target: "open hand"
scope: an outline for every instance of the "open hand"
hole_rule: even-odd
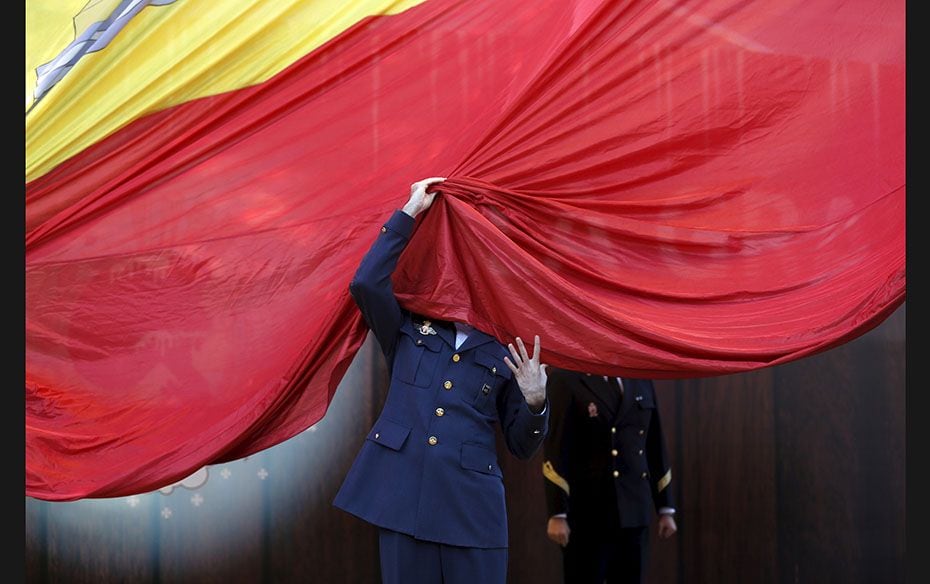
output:
[[[537,412],[541,411],[546,399],[547,365],[540,363],[540,340],[537,334],[534,340],[534,351],[532,357],[529,356],[521,338],[517,336],[516,341],[519,351],[515,348],[513,343],[507,345],[514,360],[512,362],[508,357],[504,357],[504,361],[511,370],[526,401],[530,408]]]

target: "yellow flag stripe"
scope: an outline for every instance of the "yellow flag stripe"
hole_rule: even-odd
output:
[[[185,102],[261,83],[366,17],[398,13],[426,0],[283,0],[247,3],[240,0],[180,0],[164,6],[151,6],[139,11],[104,50],[85,55],[26,115],[26,181],[33,180],[79,152],[141,116]],[[74,29],[62,41],[63,11],[55,8],[52,32],[27,44],[27,68],[36,66],[49,61],[74,38]],[[27,7],[27,38],[44,27],[40,17],[58,0],[29,0]],[[69,5],[68,27],[84,2]],[[55,51],[45,50],[54,44]]]
[[[74,20],[75,32],[78,34],[94,23],[105,19],[112,16],[114,11],[121,5],[122,0],[92,0],[87,3],[81,12],[75,15]]]
[[[89,0],[58,0],[50,2],[34,2],[30,0],[26,5],[26,93],[25,106],[27,110],[32,103],[36,82],[36,68],[54,59],[74,38],[74,27],[72,19]]]
[[[570,495],[570,487],[568,482],[556,472],[551,462],[547,461],[543,463],[543,473],[546,478],[564,491],[566,495]]]

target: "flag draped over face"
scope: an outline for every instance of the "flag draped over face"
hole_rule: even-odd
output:
[[[165,486],[210,463],[238,458],[281,442],[318,421],[367,331],[346,289],[356,267],[390,213],[405,203],[410,183],[427,176],[449,176],[402,257],[393,281],[402,306],[436,318],[469,322],[504,341],[541,335],[544,362],[572,369],[636,377],[667,378],[726,374],[787,362],[841,344],[871,329],[902,303],[905,295],[904,1],[739,1],[457,0],[359,1],[83,0],[27,3],[26,346],[27,495],[52,500],[129,495]]]

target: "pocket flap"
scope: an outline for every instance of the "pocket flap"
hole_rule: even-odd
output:
[[[376,421],[367,438],[367,439],[387,447],[393,450],[399,450],[404,443],[412,428],[400,424],[388,419],[383,418]]]
[[[473,470],[482,473],[502,477],[502,472],[498,465],[497,461],[496,452],[478,444],[464,443],[461,449],[461,466],[466,469]]]
[[[476,363],[483,366],[495,374],[509,380],[512,376],[512,373],[510,369],[502,359],[499,359],[486,352],[476,349],[474,357]]]
[[[633,398],[638,406],[642,409],[652,409],[656,408],[654,399],[651,394],[635,394]]]

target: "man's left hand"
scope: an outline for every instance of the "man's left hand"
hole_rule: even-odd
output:
[[[513,343],[507,344],[514,361],[504,356],[504,361],[511,370],[526,401],[531,410],[538,413],[543,409],[546,399],[547,365],[540,363],[540,340],[537,334],[534,340],[534,351],[532,357],[529,356],[521,338],[517,336],[516,341],[519,351],[515,348]]]

